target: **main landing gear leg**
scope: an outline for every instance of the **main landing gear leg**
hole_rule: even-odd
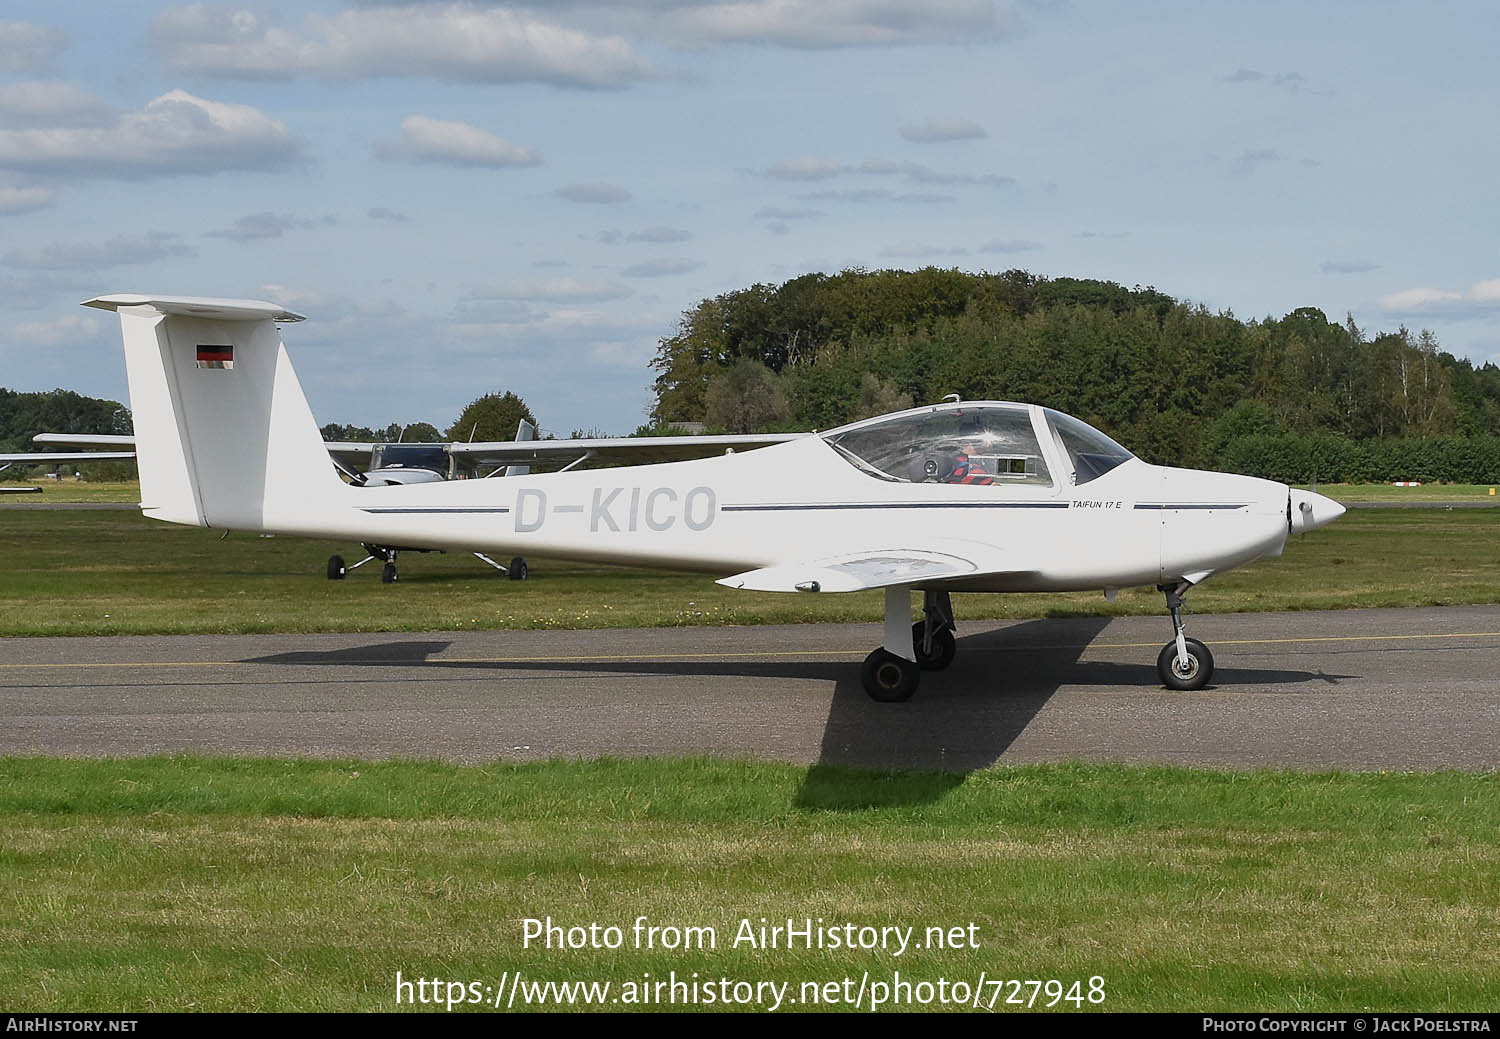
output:
[[[1158,671],[1164,685],[1169,689],[1187,691],[1202,689],[1212,677],[1214,666],[1213,656],[1206,646],[1198,640],[1186,637],[1181,612],[1184,602],[1183,596],[1191,586],[1187,581],[1176,585],[1162,585],[1157,588],[1165,593],[1167,606],[1171,614],[1175,636],[1173,641],[1164,646],[1158,657]]]
[[[917,662],[922,670],[943,670],[950,665],[956,654],[955,625],[949,592],[925,590],[924,595],[923,618],[912,626],[912,636]]]
[[[917,662],[910,623],[910,589],[905,586],[886,588],[885,603],[885,645],[873,651],[864,662],[861,673],[862,682],[869,696],[878,702],[902,702],[910,699],[919,684],[921,668]]]

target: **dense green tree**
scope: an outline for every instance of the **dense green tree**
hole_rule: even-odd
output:
[[[519,424],[523,419],[536,426],[536,418],[522,399],[511,391],[487,394],[471,402],[443,434],[446,439],[453,441],[508,441],[515,438]]]
[[[705,394],[705,421],[710,426],[723,428],[733,433],[747,433],[775,427],[785,423],[789,415],[787,396],[776,373],[769,367],[751,358],[741,358],[734,364],[720,369],[709,379]]]
[[[682,315],[676,331],[658,344],[652,426],[708,418],[710,389],[718,386],[713,415],[721,419],[732,402],[728,387],[750,385],[749,365],[760,365],[786,396],[786,426],[826,428],[910,401],[936,401],[951,392],[968,399],[1015,399],[1053,406],[1097,425],[1149,459],[1207,466],[1232,457],[1281,468],[1407,466],[1407,456],[1363,444],[1500,435],[1500,366],[1476,366],[1443,352],[1430,332],[1367,333],[1349,317],[1337,324],[1315,307],[1250,322],[1177,300],[1153,288],[1071,278],[1044,278],[1016,270],[995,274],[929,268],[921,271],[864,271],[806,275],[777,286],[760,284],[705,300]],[[784,428],[779,407],[764,416],[736,414],[734,427]],[[1252,454],[1230,450],[1242,440],[1260,445]]]

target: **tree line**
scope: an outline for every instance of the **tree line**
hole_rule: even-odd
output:
[[[705,300],[683,314],[673,335],[661,339],[655,359],[653,426],[696,420],[734,432],[825,428],[955,393],[966,399],[1018,400],[1052,406],[1103,429],[1150,462],[1229,469],[1286,480],[1397,479],[1493,480],[1500,449],[1500,368],[1453,357],[1429,331],[1366,332],[1350,318],[1337,324],[1315,308],[1299,308],[1279,319],[1244,320],[1144,288],[1093,280],[1040,277],[1018,269],[993,275],[929,268],[913,272],[849,270],[835,275],[811,274],[776,285],[756,285]]]

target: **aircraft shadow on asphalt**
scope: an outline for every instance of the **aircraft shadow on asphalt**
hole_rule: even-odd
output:
[[[1140,649],[1141,663],[1083,660],[1083,654],[1110,622],[1104,617],[1029,620],[959,637],[957,659],[948,671],[926,673],[916,697],[904,704],[876,704],[863,692],[857,663],[842,660],[668,659],[557,660],[531,659],[444,660],[440,655],[452,644],[442,640],[393,641],[327,651],[297,651],[253,658],[251,662],[302,665],[393,667],[413,666],[490,671],[534,671],[699,678],[815,679],[834,683],[818,759],[801,783],[794,803],[809,810],[852,810],[937,800],[961,784],[969,773],[995,765],[1061,686],[1129,688],[1175,696],[1159,687],[1153,649]],[[1291,670],[1220,667],[1210,689],[1317,682],[1335,684],[1349,676]],[[871,777],[868,769],[902,770]]]

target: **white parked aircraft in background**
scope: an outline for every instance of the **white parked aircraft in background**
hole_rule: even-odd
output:
[[[354,489],[335,475],[276,325],[303,319],[270,302],[114,294],[85,304],[117,312],[121,320],[145,515],[175,523],[358,541],[547,556],[705,572],[731,588],[809,594],[884,589],[884,644],[868,656],[861,671],[865,689],[878,701],[902,701],[914,693],[922,670],[946,668],[956,653],[951,593],[966,591],[1057,591],[1155,585],[1165,593],[1175,635],[1157,657],[1162,682],[1174,689],[1200,689],[1212,676],[1212,654],[1184,633],[1180,610],[1186,590],[1213,574],[1282,552],[1287,535],[1323,526],[1345,510],[1327,497],[1256,478],[1149,465],[1080,420],[1032,404],[961,402],[916,408],[750,451],[687,461],[476,480]],[[594,451],[641,450],[644,441],[600,441]],[[924,593],[923,619],[912,625],[910,591]]]

